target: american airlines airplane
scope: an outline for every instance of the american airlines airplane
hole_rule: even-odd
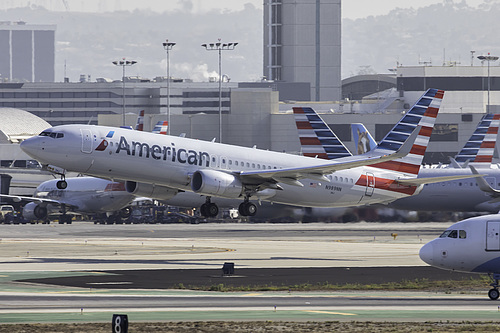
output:
[[[468,180],[455,180],[425,185],[420,193],[412,197],[402,198],[391,202],[389,206],[397,209],[427,211],[440,211],[483,212],[498,213],[500,209],[500,168],[492,166],[492,162],[500,121],[500,114],[486,114],[462,150],[452,159],[452,163],[446,167],[432,168],[420,168],[419,177],[438,177],[452,175],[464,175],[479,174],[478,170],[486,176]]]
[[[499,298],[500,262],[500,215],[487,215],[483,216],[470,218],[454,224],[444,231],[439,237],[424,245],[421,249],[419,254],[421,259],[426,263],[432,266],[443,269],[456,271],[488,274],[492,280],[491,286],[494,287],[487,293],[491,300],[495,300]]]
[[[219,208],[210,201],[212,196],[243,200],[239,208],[241,215],[254,216],[257,208],[249,199],[255,197],[267,201],[293,205],[313,207],[342,207],[385,202],[418,193],[423,184],[457,178],[456,176],[430,179],[416,178],[444,94],[442,90],[429,89],[373,151],[362,155],[342,157],[332,161],[217,143],[102,126],[80,125],[64,125],[47,129],[38,136],[26,140],[20,145],[24,151],[44,164],[56,165],[64,169],[105,178],[126,180],[126,189],[132,192],[145,184],[164,194],[170,193],[173,197],[178,191],[191,191],[206,196],[206,203],[200,208],[209,216],[216,216]]]
[[[0,195],[2,197],[9,198],[16,202],[25,201],[30,201],[23,207],[23,217],[30,220],[46,220],[51,215],[59,215],[59,222],[71,224],[73,213],[84,214],[106,214],[108,222],[114,222],[121,218],[127,218],[131,212],[129,205],[135,198],[135,196],[127,192],[123,183],[117,182],[91,177],[76,177],[67,179],[67,186],[64,190],[57,187],[57,179],[46,181],[40,184],[32,197],[5,195]]]

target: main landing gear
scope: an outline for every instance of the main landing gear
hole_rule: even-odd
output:
[[[250,202],[248,198],[245,198],[244,202],[242,202],[239,206],[238,211],[241,216],[254,216],[256,213],[257,212],[257,208],[255,204],[251,202]]]
[[[207,197],[205,203],[201,205],[200,210],[202,216],[205,217],[215,217],[217,216],[219,211],[218,206],[214,203],[211,202],[211,198],[209,197]]]
[[[490,284],[493,288],[488,291],[488,295],[491,300],[496,300],[500,297],[500,293],[498,289],[499,285],[500,274],[493,274],[493,276],[490,275],[490,278],[494,281]]]
[[[205,203],[200,206],[200,212],[203,217],[216,217],[219,212],[218,206],[214,203],[211,202],[211,198],[207,197]],[[244,201],[239,206],[238,211],[240,216],[256,216],[257,208],[255,204],[249,201],[249,197],[246,197]]]

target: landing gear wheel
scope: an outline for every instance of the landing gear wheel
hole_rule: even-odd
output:
[[[65,180],[61,180],[57,182],[56,185],[58,189],[66,189],[67,187],[67,182]]]
[[[253,216],[256,214],[257,210],[257,209],[256,205],[251,202],[247,201],[245,201],[239,205],[238,211],[241,216]]]
[[[208,210],[208,205],[210,204],[205,203],[203,204],[202,204],[200,208],[200,212],[203,217],[209,217]]]
[[[217,216],[219,211],[218,206],[214,203],[210,203],[209,205],[208,203],[207,212],[209,217],[215,217]]]
[[[499,297],[500,295],[500,291],[499,293],[498,289],[494,288],[490,290],[489,289],[488,295],[491,300],[497,300]]]

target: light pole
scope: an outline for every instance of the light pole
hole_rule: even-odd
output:
[[[119,61],[113,61],[112,63],[117,66],[122,66],[123,71],[122,82],[122,126],[125,126],[125,67],[127,66],[131,66],[137,63],[137,61],[133,61],[127,60],[125,58],[121,58],[123,59]]]
[[[222,80],[221,67],[221,51],[226,50],[234,50],[238,43],[221,43],[221,39],[218,39],[218,42],[214,43],[202,44],[201,46],[205,48],[209,51],[218,51],[219,71],[218,75],[220,76],[218,81],[219,85],[219,142],[222,143],[222,110],[221,105],[222,107],[221,96],[221,84]]]
[[[500,58],[497,56],[491,56],[489,52],[487,56],[478,56],[478,59],[482,61],[487,61],[488,63],[488,97],[486,113],[489,113],[490,97],[490,62],[498,60]]]
[[[162,43],[163,46],[166,51],[166,58],[167,78],[167,122],[168,120],[167,134],[170,135],[171,122],[170,121],[170,81],[169,60],[169,52],[176,44],[177,43],[169,42],[167,38],[166,41]]]

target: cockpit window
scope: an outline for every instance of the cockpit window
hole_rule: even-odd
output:
[[[63,138],[65,134],[57,132],[44,131],[40,133],[39,136],[47,136],[53,138]]]
[[[466,231],[464,230],[445,230],[440,236],[440,238],[456,238],[465,239],[466,237]]]

